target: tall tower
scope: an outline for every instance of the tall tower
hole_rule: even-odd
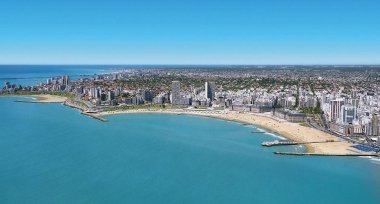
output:
[[[114,99],[115,99],[115,95],[113,91],[108,91],[108,101],[110,101]]]
[[[205,82],[205,94],[206,98],[211,100],[212,101],[215,97],[215,86],[214,82]]]
[[[62,77],[62,84],[64,85],[68,85],[69,83],[69,77],[70,76],[66,75]]]
[[[372,128],[371,126],[372,133],[371,131],[371,135],[376,136],[380,135],[379,134],[379,116],[377,115],[373,115],[371,122]]]
[[[180,82],[178,81],[172,81],[171,94],[172,98],[171,96],[171,103],[177,105],[179,105],[181,102],[180,86]]]
[[[344,104],[344,100],[340,99],[335,99],[337,100],[331,100],[330,103],[330,121],[335,122],[338,120],[341,115],[341,108]]]

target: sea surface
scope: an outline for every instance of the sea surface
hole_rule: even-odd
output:
[[[41,83],[45,83],[48,78],[66,75],[70,76],[71,79],[79,79],[85,76],[91,76],[95,74],[99,74],[110,73],[123,69],[134,68],[134,69],[145,68],[204,68],[208,69],[226,67],[230,67],[228,66],[198,65],[0,65],[0,88],[3,87],[5,82],[9,82],[12,84],[27,86],[35,85]]]
[[[304,147],[263,148],[259,143],[276,139],[276,135],[250,133],[258,130],[253,126],[204,117],[180,115],[138,114],[108,116],[109,122],[103,122],[81,115],[78,111],[59,104],[16,103],[14,97],[0,97],[0,203],[135,203],[195,203],[199,204],[222,203],[290,203],[311,203],[378,204],[380,200],[380,162],[374,159],[364,158],[313,157],[309,156],[299,157],[274,155],[272,151],[304,151]]]
[[[122,65],[0,65],[0,85],[1,89],[4,85],[4,82],[9,82],[12,84],[23,85],[35,85],[41,82],[45,83],[48,78],[60,76],[65,75],[69,75],[71,79],[78,79],[86,75],[90,75],[106,73],[110,73],[121,68],[126,68]]]

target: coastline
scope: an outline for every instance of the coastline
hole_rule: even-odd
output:
[[[202,110],[186,109],[146,109],[124,110],[111,111],[91,112],[75,103],[71,102],[67,97],[45,94],[47,95],[8,95],[6,96],[27,97],[35,98],[35,100],[29,101],[19,101],[17,102],[36,103],[62,103],[66,106],[79,110],[82,114],[104,122],[109,121],[104,116],[124,114],[166,114],[181,115],[181,114],[198,116],[219,119],[227,121],[231,121],[249,125],[253,125],[259,128],[264,129],[267,134],[275,134],[296,142],[306,143],[313,142],[320,142],[333,141],[335,142],[304,144],[307,149],[306,153],[313,154],[330,154],[334,155],[363,154],[364,152],[353,148],[351,144],[332,135],[310,127],[301,126],[300,124],[290,122],[276,118],[268,114],[245,113],[229,111]]]
[[[1,97],[12,97],[29,98],[33,98],[33,100],[18,100],[17,102],[36,103],[65,103],[63,102],[67,101],[67,97],[54,95],[47,94],[29,95],[13,95],[9,94],[11,95],[1,95]]]
[[[292,123],[282,120],[273,118],[269,115],[261,114],[243,113],[219,111],[207,111],[209,110],[201,111],[177,109],[169,110],[157,110],[141,109],[137,110],[113,111],[106,111],[92,114],[99,117],[122,114],[173,114],[178,115],[182,114],[209,117],[229,121],[240,122],[238,123],[253,125],[259,128],[265,129],[268,133],[272,132],[288,139],[298,142],[314,142],[318,141],[322,142],[329,141],[333,141],[335,142],[306,144],[307,153],[318,154],[332,154],[336,155],[355,154],[362,154],[363,152],[352,147],[351,146],[353,145],[345,141],[342,141],[338,138],[332,135],[310,127],[306,127],[296,123]]]
[[[30,95],[35,98],[36,98],[35,102],[40,103],[64,103],[67,99],[67,97],[52,95]]]

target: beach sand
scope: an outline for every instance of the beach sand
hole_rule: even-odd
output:
[[[31,95],[27,97],[32,97],[37,99],[33,102],[40,103],[62,103],[66,101],[67,99],[66,97],[53,95],[44,95],[40,94],[42,95]]]
[[[169,114],[185,114],[216,118],[226,120],[240,122],[246,124],[252,124],[274,132],[279,135],[298,142],[324,142],[328,140],[332,140],[337,142],[310,144],[306,144],[309,153],[328,154],[347,154],[364,153],[353,148],[351,144],[325,132],[309,127],[302,126],[297,123],[292,123],[269,116],[271,115],[260,114],[229,112],[219,111],[221,112],[211,111],[199,111],[177,110],[153,110],[141,109],[139,110],[116,111],[102,112],[95,115],[100,116],[119,114],[154,113]]]
[[[29,98],[33,98],[36,100],[18,100],[17,102],[37,103],[62,103],[66,101],[67,99],[67,97],[54,95],[46,94],[25,95],[16,95],[9,94],[5,95],[0,95],[0,97],[16,97]]]

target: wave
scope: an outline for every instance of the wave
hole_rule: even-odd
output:
[[[295,152],[297,152],[304,153],[306,148],[304,148],[306,147],[302,145],[298,145],[293,147]]]
[[[265,130],[260,128],[256,128],[257,130],[263,132],[268,132]]]
[[[267,130],[261,128],[257,128],[256,126],[256,130],[262,132],[264,132],[264,134],[269,135],[275,138],[277,138],[283,140],[288,140],[288,139],[279,135],[273,133],[267,132]]]
[[[372,163],[380,165],[380,158],[371,157],[369,158],[371,162]]]
[[[273,137],[278,138],[283,140],[287,140],[287,138],[277,135],[277,134],[265,132],[264,134],[269,135]]]
[[[369,156],[360,156],[360,158],[367,159],[371,162],[371,163],[380,165],[380,158]]]

